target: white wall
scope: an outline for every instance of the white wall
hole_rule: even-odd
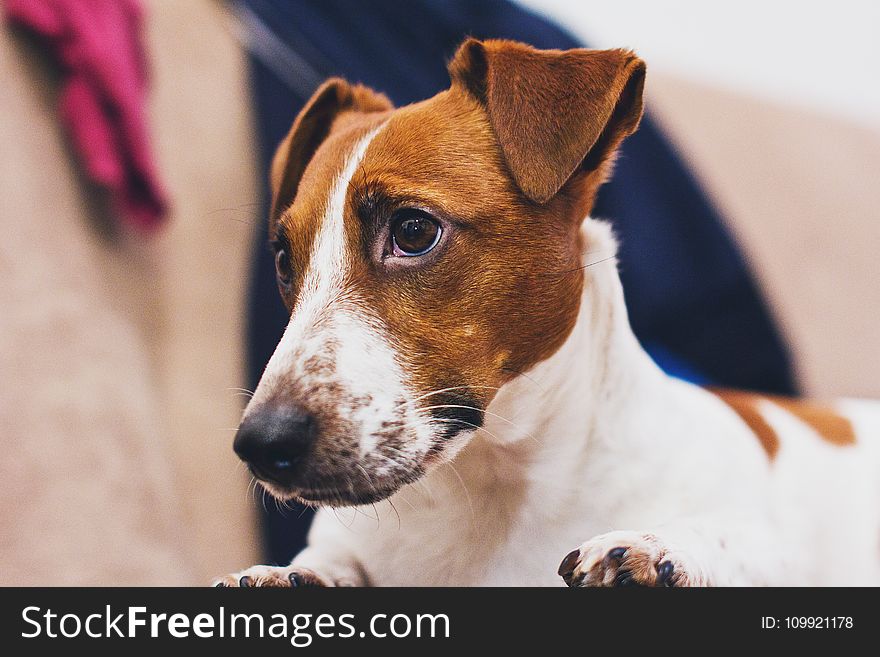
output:
[[[880,0],[742,0],[734,1],[686,0],[520,0],[523,5],[551,17],[594,47],[632,47],[642,56],[651,69],[766,98],[848,118],[864,125],[880,126]]]

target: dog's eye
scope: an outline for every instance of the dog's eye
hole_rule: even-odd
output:
[[[423,255],[432,250],[440,240],[442,229],[439,222],[424,211],[413,209],[398,211],[391,224],[392,249],[395,256],[411,257]]]
[[[285,249],[279,247],[276,251],[275,259],[276,273],[279,284],[285,288],[289,288],[291,284],[291,266],[289,257]]]

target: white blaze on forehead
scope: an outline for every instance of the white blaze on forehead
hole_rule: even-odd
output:
[[[261,399],[274,389],[279,382],[283,383],[285,375],[298,375],[296,364],[303,361],[302,355],[310,356],[321,353],[329,336],[320,330],[313,330],[343,289],[344,278],[349,266],[346,260],[346,250],[344,225],[345,203],[349,186],[354,175],[361,163],[372,140],[384,126],[384,122],[360,139],[355,145],[343,169],[332,186],[325,212],[317,235],[313,243],[312,252],[299,294],[288,325],[265,369],[252,401]]]
[[[313,324],[317,315],[327,308],[343,289],[344,278],[349,269],[346,257],[344,222],[345,204],[350,183],[362,161],[371,142],[383,127],[383,123],[363,137],[355,146],[343,170],[334,184],[319,232],[315,240],[308,267],[288,331],[299,332]]]
[[[282,386],[294,381],[303,389],[315,390],[332,382],[343,391],[334,398],[321,399],[321,404],[333,405],[335,413],[359,426],[361,458],[371,453],[380,441],[376,433],[402,419],[410,425],[409,435],[415,439],[403,449],[424,452],[430,447],[430,431],[401,407],[401,402],[409,397],[403,374],[380,321],[355,305],[345,302],[345,278],[351,266],[347,256],[344,215],[349,186],[364,158],[370,144],[385,124],[381,124],[357,142],[332,187],[323,219],[313,244],[311,256],[291,319],[265,370],[251,403],[255,405],[272,396]],[[320,359],[323,366],[317,372],[308,370],[306,363],[315,358]]]

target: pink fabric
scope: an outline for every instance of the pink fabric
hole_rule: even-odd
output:
[[[118,215],[141,229],[152,229],[161,224],[167,213],[167,198],[157,173],[146,125],[147,71],[141,31],[143,13],[139,0],[5,0],[7,20],[34,32],[44,40],[62,70],[63,81],[60,98],[60,116],[84,165],[87,175],[101,186],[109,190]]]

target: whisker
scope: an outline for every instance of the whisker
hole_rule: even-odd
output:
[[[378,523],[378,517],[372,517],[367,514],[364,509],[358,506],[349,507],[353,510],[353,514],[352,525],[353,525],[357,515],[359,514],[371,521],[375,521]]]
[[[246,388],[234,387],[229,387],[225,390],[232,392],[241,394],[246,395],[251,399],[255,393],[255,392],[251,390]]]
[[[251,486],[255,484],[255,477],[251,476],[251,477],[247,484],[246,489],[244,493],[245,495],[245,502],[248,502],[251,495]]]
[[[240,469],[246,467],[241,460],[237,460],[232,466],[232,471],[231,476],[237,478]]]
[[[380,452],[374,452],[372,456],[381,458],[391,464],[393,467],[406,469],[411,466],[410,459],[410,455],[395,447],[390,445],[383,445],[382,450],[395,452],[407,458],[408,462],[404,463]],[[407,485],[419,489],[429,501],[433,502],[435,498],[433,493],[428,487],[426,482],[420,478],[407,484]],[[416,508],[408,499],[401,497],[414,511]]]
[[[363,510],[356,506],[346,507],[346,508],[351,510],[351,521],[348,526],[350,531],[357,520],[357,516],[360,515],[372,521],[374,519],[369,517]]]
[[[617,255],[611,255],[600,259],[586,263],[576,268],[554,272],[538,272],[533,275],[543,277],[549,277],[554,276],[558,277],[579,272],[596,265],[615,260],[617,259]]]
[[[536,438],[529,432],[519,425],[511,420],[488,410],[482,410],[474,407],[463,405],[445,404],[447,405],[438,405],[425,407],[417,410],[418,412],[444,408],[458,408],[477,411],[505,422],[517,429],[524,431],[525,435],[531,439],[540,446],[544,444]]]
[[[260,486],[259,482],[256,477],[252,477],[252,482],[253,486],[251,490],[251,503],[255,506],[257,503],[257,491],[259,486]]]
[[[487,429],[479,425],[455,418],[433,418],[433,421],[449,424],[450,423],[456,423],[465,425],[473,428],[476,430],[484,432],[497,441],[501,442],[500,438],[495,434],[491,432]]]
[[[483,389],[500,390],[500,388],[496,386],[478,385],[461,385],[434,390],[402,403],[401,406],[405,405],[409,403],[414,403],[428,397],[450,391],[462,389]]]
[[[445,464],[449,466],[458,479],[465,493],[465,495],[470,511],[472,524],[475,524],[476,516],[470,493],[464,480],[451,461],[445,461]]]
[[[377,491],[368,473],[364,467],[358,463],[354,465],[360,470],[367,482],[374,491]]]
[[[388,498],[387,500],[389,504],[394,511],[397,518],[398,528],[399,531],[401,528],[401,518],[399,513],[391,498]]]
[[[543,392],[548,392],[547,389],[531,376],[524,372],[511,368],[507,367],[503,367],[502,370],[512,373],[518,376],[520,376],[534,384],[537,387]]]
[[[416,409],[420,412],[446,408],[456,408],[476,411],[485,415],[496,418],[507,423],[517,429],[523,429],[521,427],[511,420],[491,411],[486,410],[471,406],[458,404],[439,404]]]
[[[249,203],[240,204],[235,206],[216,208],[205,213],[209,216],[222,212],[228,212],[239,211],[244,212],[248,208],[254,208],[258,207],[263,204],[259,202],[253,202]]]

